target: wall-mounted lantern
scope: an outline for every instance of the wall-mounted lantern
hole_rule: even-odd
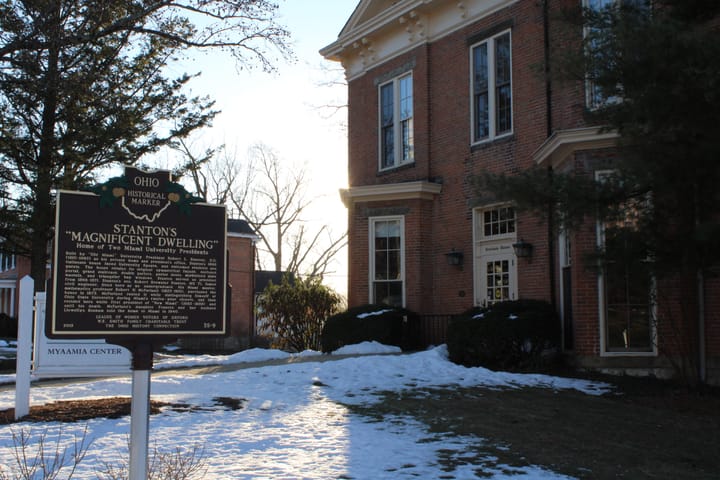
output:
[[[453,248],[451,251],[445,254],[447,261],[448,265],[458,266],[462,264],[463,256],[463,252],[457,251]]]
[[[515,243],[512,245],[516,256],[519,258],[528,258],[532,256],[533,249],[533,245],[525,241],[521,238],[519,242]]]

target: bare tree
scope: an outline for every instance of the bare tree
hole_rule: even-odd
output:
[[[315,84],[320,88],[338,92],[338,96],[331,100],[325,104],[315,106],[315,109],[321,112],[323,118],[330,119],[339,115],[344,115],[341,125],[345,130],[347,127],[347,109],[348,105],[347,92],[347,81],[344,75],[344,69],[329,62],[325,61],[319,65],[318,70],[323,78]],[[342,97],[339,93],[342,92]]]
[[[312,203],[318,198],[308,197],[305,168],[287,167],[269,146],[262,144],[255,144],[250,150],[245,183],[242,188],[234,189],[231,201],[237,211],[253,228],[260,237],[261,250],[265,255],[258,255],[258,268],[263,268],[263,259],[269,257],[276,271],[289,271],[299,275],[309,275],[321,277],[328,273],[332,261],[336,255],[346,244],[346,233],[336,236],[327,223],[315,229],[305,217]]]
[[[197,147],[194,142],[185,139],[181,139],[170,146],[181,155],[182,163],[174,169],[173,174],[176,178],[189,177],[197,194],[210,203],[231,205],[232,190],[238,187],[240,180],[247,173],[235,150],[230,152],[225,144],[215,147]]]
[[[191,181],[196,194],[213,203],[226,205],[230,214],[246,220],[260,238],[259,254],[257,258],[257,268],[291,272],[297,276],[308,276],[321,278],[330,273],[334,261],[347,243],[347,233],[336,234],[330,225],[308,220],[309,209],[321,198],[309,196],[307,189],[306,169],[283,161],[271,147],[261,143],[251,146],[244,163],[236,151],[224,145],[213,148],[204,147],[195,142],[181,139],[172,146],[181,158],[173,172],[176,177],[184,177]]]

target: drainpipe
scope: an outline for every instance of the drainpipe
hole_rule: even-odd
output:
[[[543,22],[544,60],[545,85],[546,101],[546,138],[551,137],[553,128],[552,123],[552,89],[550,73],[550,48],[549,11],[548,0],[543,0],[542,6]],[[557,310],[556,290],[555,279],[555,254],[553,205],[549,203],[547,212],[548,218],[548,229],[547,233],[548,243],[549,278],[551,303],[554,309]],[[548,177],[551,183],[553,174],[552,167],[548,167]]]
[[[698,373],[700,382],[705,383],[707,379],[706,376],[706,356],[705,333],[705,294],[704,275],[702,270],[700,267],[697,271],[698,307]]]
[[[705,288],[704,275],[702,267],[702,262],[700,262],[696,271],[696,279],[698,316],[697,320],[698,338],[698,378],[701,383],[706,383],[706,359],[705,330]],[[699,198],[699,188],[695,188],[694,197],[694,206],[695,228],[697,229],[701,223],[701,210]]]
[[[550,56],[550,33],[548,0],[543,0],[542,9],[543,7],[543,21],[544,43],[544,68],[545,80],[546,102],[546,136],[550,137],[553,131],[552,118],[552,86],[551,81]]]

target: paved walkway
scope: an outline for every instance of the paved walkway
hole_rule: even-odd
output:
[[[292,356],[288,358],[253,362],[241,362],[229,364],[224,364],[200,366],[193,366],[170,368],[161,368],[152,370],[152,376],[173,375],[179,372],[184,372],[188,374],[199,375],[223,372],[229,372],[242,369],[259,368],[267,366],[284,365],[299,363],[318,362],[335,361],[359,356],[363,355],[336,355],[325,354],[316,356]],[[82,383],[95,381],[101,378],[109,378],[107,377],[97,376],[99,377],[88,377],[52,378],[45,377],[33,380],[32,385],[41,386],[65,385],[72,383]],[[10,383],[0,383],[0,391],[14,390],[15,386],[13,381]],[[371,355],[399,355],[402,353],[377,353]]]

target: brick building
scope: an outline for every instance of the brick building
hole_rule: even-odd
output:
[[[480,193],[470,180],[486,171],[513,174],[537,165],[550,170],[598,176],[612,168],[618,135],[587,123],[584,113],[594,97],[590,84],[552,84],[543,70],[553,55],[580,44],[582,29],[571,30],[559,20],[559,9],[579,4],[582,0],[407,0],[393,1],[361,0],[335,41],[321,50],[323,57],[342,63],[348,83],[349,188],[340,193],[348,209],[349,261],[348,305],[378,302],[401,305],[422,314],[457,314],[472,306],[528,297],[553,302],[562,318],[563,348],[580,366],[634,374],[672,375],[675,361],[699,364],[711,382],[720,378],[720,328],[717,278],[706,281],[698,298],[707,300],[694,333],[698,352],[690,353],[678,345],[671,326],[654,321],[661,306],[651,302],[650,290],[665,288],[648,277],[628,288],[623,280],[583,265],[583,258],[603,243],[603,226],[592,220],[582,227],[559,234],[547,222]],[[677,301],[666,294],[666,309],[678,308]],[[637,292],[632,298],[617,292]]]

